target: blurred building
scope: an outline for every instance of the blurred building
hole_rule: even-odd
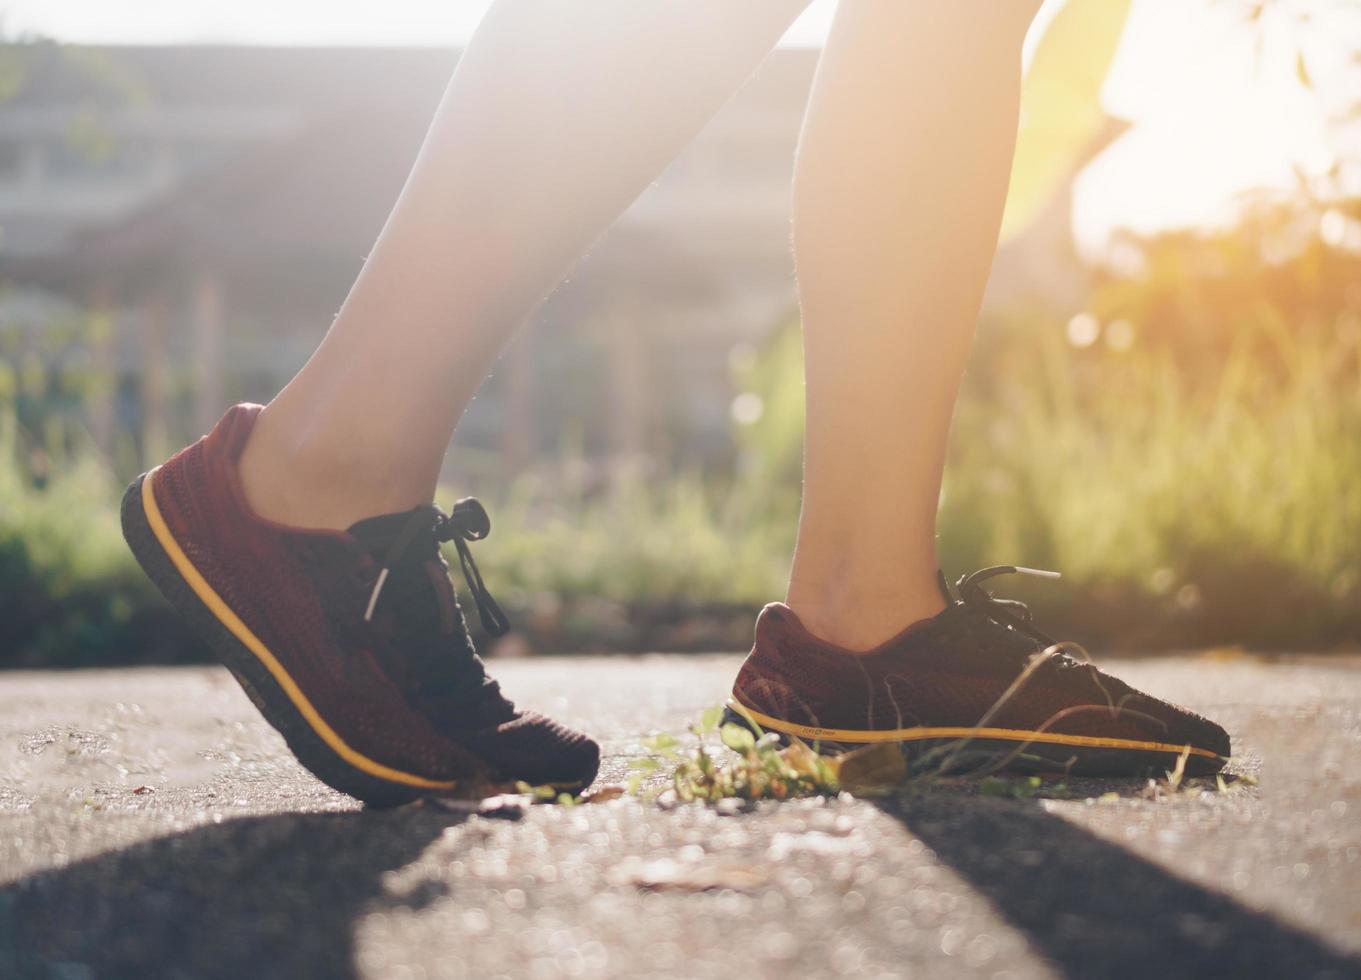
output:
[[[117,381],[93,407],[93,427],[101,441],[132,432],[142,453],[152,458],[206,429],[230,400],[267,398],[301,364],[331,320],[403,181],[457,54],[435,50],[196,47],[77,49],[42,45],[3,49],[19,65],[17,93],[0,105],[0,277],[9,287],[0,315],[41,325],[55,311],[85,319],[92,363]],[[460,429],[460,443],[495,451],[498,464],[518,469],[567,443],[598,459],[642,455],[710,459],[729,450],[730,356],[789,320],[796,306],[788,241],[788,188],[794,144],[817,52],[780,49],[606,236],[509,349]],[[1070,247],[1066,187],[1030,236],[999,255],[990,294],[995,302],[1017,302],[1034,292],[1059,305],[1080,302],[1084,274]]]

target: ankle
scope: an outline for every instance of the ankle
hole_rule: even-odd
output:
[[[257,516],[293,527],[343,529],[364,518],[409,509],[432,499],[438,467],[420,466],[388,458],[391,453],[381,445],[368,448],[362,439],[332,440],[272,415],[268,407],[260,415],[240,458],[239,473],[246,501]]]
[[[933,582],[929,588],[903,589],[859,589],[841,584],[829,587],[791,580],[786,602],[806,629],[816,638],[852,653],[868,653],[916,622],[933,617],[945,609],[946,603]]]

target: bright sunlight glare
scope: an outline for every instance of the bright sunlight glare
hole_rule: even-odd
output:
[[[1233,199],[1250,188],[1289,186],[1299,173],[1315,175],[1332,164],[1323,108],[1298,81],[1285,32],[1266,24],[1262,51],[1229,3],[1198,4],[1182,0],[1134,0],[1128,27],[1103,97],[1109,112],[1133,123],[1131,130],[1084,172],[1076,190],[1075,229],[1080,247],[1089,255],[1099,254],[1115,228],[1146,232],[1168,227],[1214,224],[1230,216]],[[127,44],[232,43],[287,45],[462,45],[470,36],[491,0],[390,0],[378,6],[366,0],[245,0],[226,5],[206,0],[141,0],[133,8],[97,0],[11,0],[0,8],[6,35],[39,34],[70,42]],[[820,45],[835,9],[834,0],[816,0],[784,38],[786,46]],[[1061,2],[1051,0],[1037,22],[1036,35]],[[1336,17],[1355,23],[1348,12]]]

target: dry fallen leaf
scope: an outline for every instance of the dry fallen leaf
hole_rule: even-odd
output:
[[[627,792],[627,788],[620,785],[607,785],[585,795],[579,800],[583,804],[590,804],[606,802],[623,797]]]
[[[851,751],[839,757],[837,761],[837,778],[841,789],[854,793],[865,793],[898,785],[906,778],[907,772],[906,760],[896,743],[880,743]]]

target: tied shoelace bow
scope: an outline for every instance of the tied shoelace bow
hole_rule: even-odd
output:
[[[1060,578],[1059,572],[1009,565],[990,566],[962,576],[956,582],[955,589],[963,605],[1004,627],[1010,627],[1048,647],[1055,645],[1054,640],[1032,625],[1030,610],[1024,602],[996,597],[983,588],[981,583],[991,578],[1005,574],[1020,574],[1052,579]]]
[[[484,630],[492,636],[501,636],[509,630],[509,621],[499,605],[490,594],[472,557],[468,542],[485,539],[490,530],[490,519],[483,505],[474,497],[459,499],[448,516],[433,504],[418,508],[413,512],[389,547],[365,611],[364,621],[371,621],[380,595],[393,567],[416,542],[433,543],[437,552],[439,543],[453,541],[457,550],[462,571],[475,604]]]

